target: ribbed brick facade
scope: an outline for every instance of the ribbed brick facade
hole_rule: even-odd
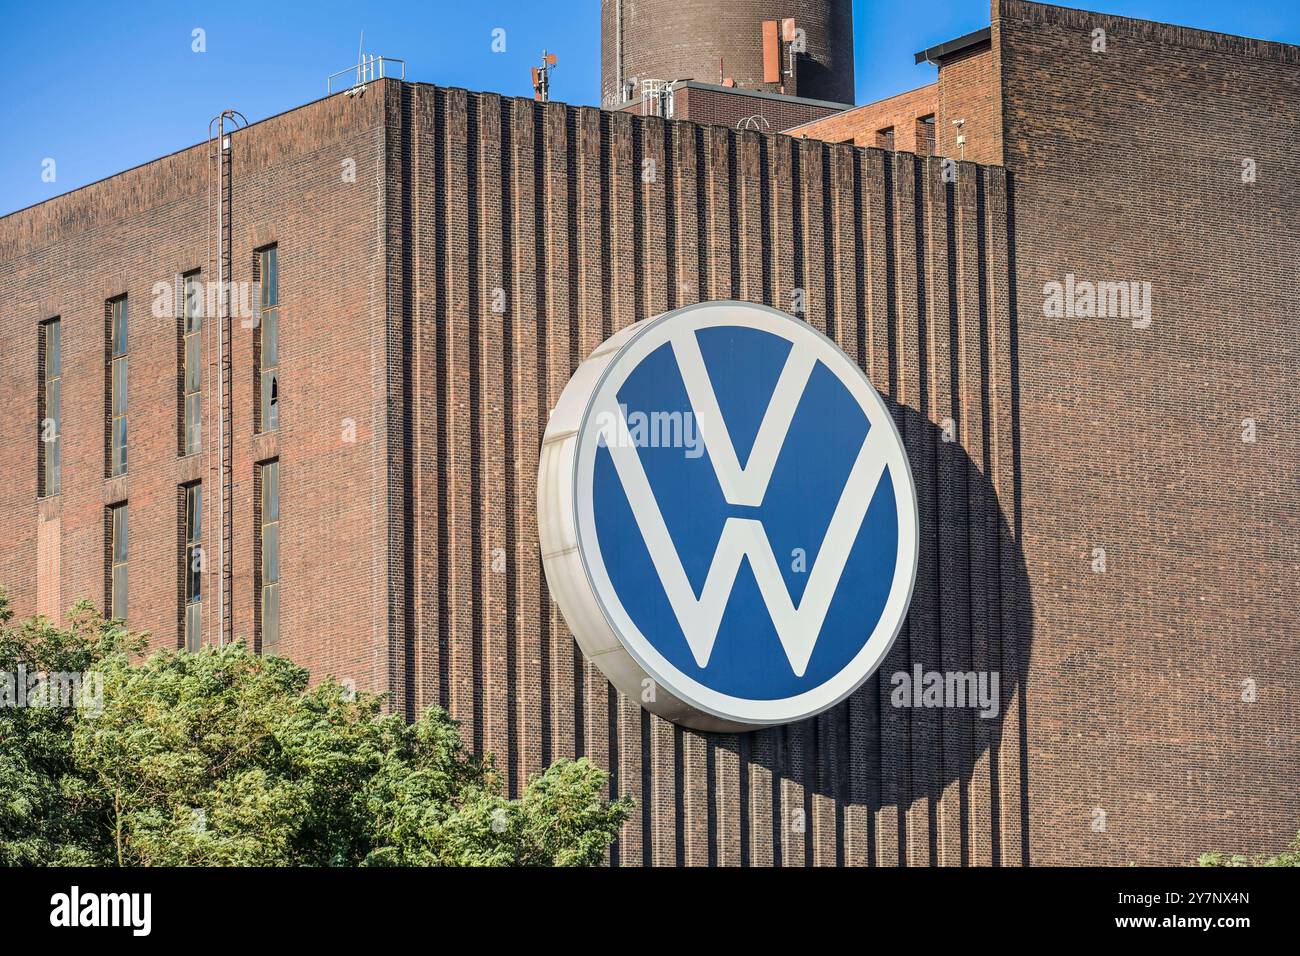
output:
[[[806,289],[809,320],[836,338],[897,402],[921,486],[926,539],[911,626],[884,672],[904,669],[910,661],[997,662],[1009,676],[1021,667],[1018,633],[1022,581],[1008,529],[1012,454],[1004,178],[999,171],[964,165],[960,184],[944,185],[938,166],[909,157],[686,124],[418,86],[388,88],[394,137],[410,147],[388,202],[436,225],[402,237],[398,259],[413,264],[392,302],[412,325],[412,469],[408,485],[416,537],[410,692],[418,707],[439,702],[464,721],[476,747],[495,751],[515,784],[557,757],[586,754],[612,771],[614,792],[635,794],[639,807],[614,853],[619,863],[914,862],[1021,858],[1019,752],[1014,676],[1005,687],[1004,723],[894,709],[879,679],[829,714],[803,724],[741,736],[708,736],[676,728],[616,694],[580,654],[544,590],[533,509],[541,428],[573,368],[608,335],[631,322],[699,299],[738,298],[789,307],[795,289]],[[957,417],[977,460],[942,442],[937,423]],[[967,585],[966,535],[981,548],[974,587]],[[496,289],[504,293],[505,313],[492,311]]]
[[[1007,1],[995,9],[993,40],[1007,169],[944,160],[387,80],[266,120],[232,136],[235,279],[250,279],[253,250],[278,243],[282,342],[281,428],[261,437],[253,429],[252,331],[234,322],[234,634],[254,638],[254,463],[278,457],[282,479],[282,651],[311,668],[388,694],[399,713],[447,706],[475,749],[493,751],[513,792],[556,757],[589,755],[639,807],[610,855],[612,863],[823,864],[1185,862],[1207,848],[1259,851],[1282,845],[1296,828],[1297,464],[1294,315],[1296,162],[1270,105],[1296,100],[1296,49]],[[581,656],[547,594],[536,542],[535,480],[542,429],[572,369],[615,329],[699,299],[737,298],[790,309],[802,289],[808,319],[855,357],[892,406],[909,451],[920,504],[921,564],[909,620],[887,663],[851,699],[809,722],[742,735],[703,735],[665,723],[616,693]],[[105,506],[129,502],[131,621],[159,646],[179,645],[179,486],[198,478],[215,488],[212,459],[177,457],[177,325],[150,315],[152,285],[198,267],[209,277],[207,147],[196,147],[0,219],[0,439],[6,452],[0,484],[0,575],[20,615],[105,596]],[[130,474],[104,479],[105,301],[127,292],[132,304]],[[37,499],[37,324],[56,315],[63,319],[63,476],[58,498]],[[1154,283],[1154,323],[1046,317],[1042,287],[1063,274]],[[1000,716],[892,706],[889,676],[919,663],[926,670],[999,672]],[[1112,60],[1088,58],[1092,20],[1109,30]],[[1256,159],[1259,178],[1243,184],[1241,158]],[[1257,441],[1241,441],[1245,418],[1256,422]]]

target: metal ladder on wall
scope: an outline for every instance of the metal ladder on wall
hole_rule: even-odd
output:
[[[217,512],[217,560],[214,568],[205,546],[205,571],[208,582],[216,575],[218,604],[215,618],[216,640],[212,641],[209,627],[209,642],[222,647],[233,638],[233,576],[231,562],[233,547],[233,403],[228,399],[227,392],[233,379],[233,351],[229,288],[233,276],[232,181],[233,161],[232,134],[248,122],[239,111],[224,110],[209,122],[209,267],[212,261],[211,230],[211,175],[214,165],[217,172],[217,318],[218,377],[216,390],[218,430],[216,473],[220,487],[215,509],[207,507],[213,496],[205,494],[205,511]],[[206,473],[212,474],[211,443],[205,441]],[[203,535],[206,543],[211,527],[211,521],[205,516]],[[204,326],[209,343],[211,330]]]

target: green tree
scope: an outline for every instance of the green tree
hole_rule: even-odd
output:
[[[90,865],[106,861],[95,835],[109,820],[103,793],[78,771],[72,748],[73,731],[79,716],[76,711],[63,708],[19,707],[16,699],[0,701],[0,865]],[[14,696],[18,691],[17,682],[28,674],[43,672],[84,672],[106,658],[136,650],[140,641],[107,624],[87,606],[79,605],[70,612],[67,628],[57,628],[41,616],[14,627],[6,594],[0,588],[0,682],[0,692]]]
[[[1265,854],[1249,857],[1242,855],[1230,855],[1217,851],[1201,855],[1196,861],[1198,866],[1207,867],[1300,867],[1300,832],[1296,837],[1280,854],[1270,857]]]
[[[74,608],[64,629],[40,617],[13,627],[7,600],[0,591],[0,672],[83,671],[102,682],[102,708],[0,708],[0,864],[211,865],[593,865],[600,862],[632,806],[630,798],[604,799],[607,775],[586,760],[559,761],[529,783],[518,800],[506,799],[491,758],[468,754],[455,721],[435,707],[413,724],[383,712],[381,697],[350,693],[331,679],[310,687],[308,672],[286,659],[254,655],[241,643],[190,653],[164,650],[133,664],[145,642],[83,603]]]

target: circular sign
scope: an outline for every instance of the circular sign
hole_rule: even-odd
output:
[[[888,409],[856,364],[822,333],[788,314],[760,305],[726,301],[689,306],[634,324],[605,341],[576,371],[552,414],[543,441],[538,484],[539,535],[548,586],[585,656],[624,694],[658,716],[701,730],[735,731],[796,721],[827,709],[853,692],[881,663],[905,621],[917,567],[917,500],[904,446]]]

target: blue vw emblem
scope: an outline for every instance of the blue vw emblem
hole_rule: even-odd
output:
[[[732,730],[788,722],[822,711],[847,696],[879,665],[904,620],[916,570],[916,498],[902,442],[886,407],[855,363],[815,329],[785,313],[750,303],[712,302],[677,310],[625,329],[600,347],[575,374],[548,425],[539,480],[539,524],[549,585],[582,649],[620,689],[650,710],[691,727]]]

